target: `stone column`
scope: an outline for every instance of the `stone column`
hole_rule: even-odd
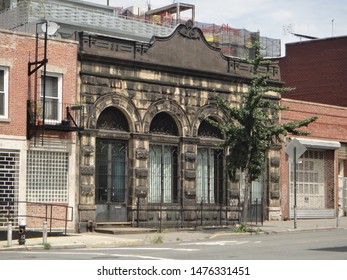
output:
[[[134,133],[132,137],[131,154],[129,150],[129,158],[131,166],[129,169],[132,174],[129,174],[130,178],[130,186],[129,195],[130,201],[128,214],[131,215],[130,219],[135,222],[135,224],[146,221],[148,221],[147,213],[143,209],[147,206],[148,182],[148,170],[149,148],[149,141],[151,136],[147,134]],[[138,205],[141,211],[137,212]]]
[[[282,218],[281,206],[280,183],[280,166],[281,158],[280,153],[281,145],[272,147],[268,154],[268,191],[269,199],[268,212],[268,216],[269,220],[281,220]]]
[[[87,132],[84,132],[81,137],[80,148],[80,166],[79,170],[80,174],[80,183],[79,202],[78,206],[79,218],[79,231],[83,232],[87,230],[87,225],[88,221],[95,221],[95,212],[96,208],[95,203],[95,144],[95,134],[91,131]]]
[[[181,168],[182,172],[181,187],[181,199],[182,215],[183,217],[182,222],[190,222],[196,220],[196,169],[197,149],[197,145],[199,142],[199,138],[187,137],[183,137],[181,147]]]

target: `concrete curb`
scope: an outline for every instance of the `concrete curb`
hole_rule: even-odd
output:
[[[162,235],[160,233],[148,232],[144,232],[140,236],[132,238],[124,238],[119,236],[125,236],[122,234],[117,236],[117,234],[93,235],[81,235],[69,240],[60,239],[60,237],[54,237],[54,240],[48,240],[47,245],[40,243],[39,240],[31,241],[31,244],[23,245],[19,245],[15,244],[10,247],[3,245],[0,247],[0,251],[26,251],[39,250],[62,249],[102,248],[111,248],[131,246],[137,246],[151,243],[156,234]],[[267,234],[294,233],[311,231],[311,232],[323,230],[347,230],[347,227],[343,226],[335,227],[328,226],[316,227],[308,227],[306,228],[300,227],[296,229],[285,227],[273,227],[269,226],[269,228],[260,228],[254,232],[235,232],[231,231],[225,232],[208,232],[208,230],[204,230],[204,233],[200,232],[196,236],[194,233],[178,231],[173,233],[166,242],[164,237],[163,243],[175,242],[172,240],[188,241],[192,241],[212,239],[223,237],[250,235]],[[165,233],[163,233],[163,234],[165,238]],[[110,236],[113,236],[111,240]]]
[[[43,245],[40,244],[36,245],[19,245],[8,247],[6,247],[0,248],[0,251],[26,251],[41,250],[60,249],[71,249],[86,248],[86,244],[81,244],[83,243],[79,244],[61,244]]]

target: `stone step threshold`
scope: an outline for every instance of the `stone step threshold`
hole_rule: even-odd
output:
[[[96,227],[95,230],[95,232],[101,233],[112,234],[132,234],[151,233],[159,231],[157,230],[159,229],[147,228],[143,228],[125,227]]]

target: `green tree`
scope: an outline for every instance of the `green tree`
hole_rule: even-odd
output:
[[[248,206],[252,182],[260,177],[265,160],[266,153],[272,145],[278,143],[289,133],[295,135],[308,135],[308,133],[298,128],[308,125],[316,120],[316,116],[300,121],[294,121],[280,124],[278,116],[281,110],[288,110],[289,108],[281,106],[279,103],[266,97],[270,92],[284,93],[294,89],[274,86],[269,83],[268,74],[259,73],[260,67],[269,65],[273,62],[264,60],[260,52],[260,45],[258,41],[255,46],[255,59],[248,61],[253,67],[253,73],[248,92],[240,92],[240,102],[238,107],[231,106],[228,102],[216,95],[215,96],[218,106],[222,108],[233,122],[229,122],[219,123],[210,119],[209,122],[220,129],[225,137],[224,146],[228,148],[229,152],[226,159],[227,165],[227,170],[231,178],[235,177],[236,171],[239,170],[245,173],[245,181],[243,217],[243,222],[247,222],[248,214]]]

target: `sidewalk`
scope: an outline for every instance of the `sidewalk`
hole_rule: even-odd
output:
[[[0,240],[0,251],[17,250],[57,249],[76,248],[118,247],[133,246],[147,244],[176,242],[193,241],[212,239],[218,236],[237,234],[228,228],[219,228],[174,230],[165,230],[161,233],[153,231],[149,232],[148,229],[134,228],[126,228],[122,229],[118,229],[116,234],[108,234],[95,232],[91,233],[72,234],[57,236],[48,236],[47,240],[47,244],[43,245],[43,238],[28,238],[25,245],[18,245],[18,240],[12,240],[12,246],[7,246],[7,240]],[[268,234],[284,232],[293,232],[307,230],[336,229],[338,228],[347,229],[347,217],[340,217],[337,223],[337,219],[329,219],[297,220],[297,229],[294,229],[294,221],[265,221],[263,225],[260,224],[251,226],[260,234]]]

